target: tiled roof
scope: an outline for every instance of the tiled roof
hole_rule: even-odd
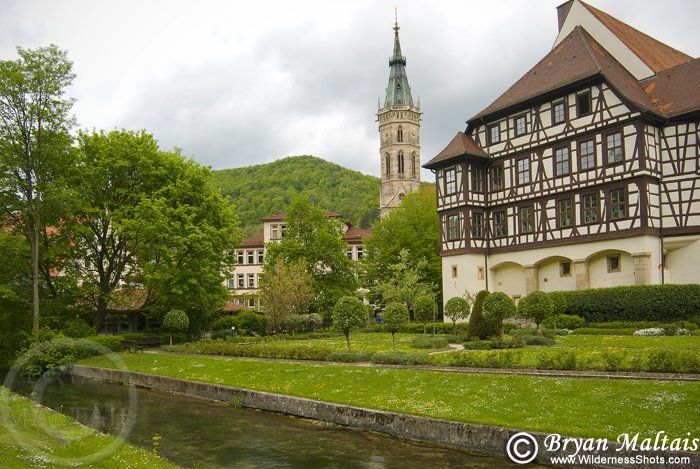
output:
[[[370,237],[372,235],[372,231],[359,228],[360,227],[350,226],[343,236],[343,240],[350,243],[355,242],[355,243],[360,242],[366,238]]]
[[[581,27],[577,26],[569,35],[525,75],[489,106],[470,120],[470,123],[492,114],[587,78],[601,76],[626,99],[642,110],[657,111],[637,80],[612,56]]]
[[[426,168],[430,168],[439,163],[447,161],[453,158],[468,155],[486,158],[488,158],[488,156],[476,143],[471,137],[463,132],[459,132],[452,140],[440,153],[423,166]]]
[[[262,247],[264,244],[264,237],[263,233],[258,235],[250,236],[242,239],[241,247]]]
[[[656,76],[642,82],[641,84],[657,111],[668,117],[674,117],[700,110],[700,58],[661,72]]]
[[[119,311],[138,310],[143,308],[148,297],[146,290],[142,289],[121,289],[114,292],[113,293],[106,308],[111,311]]]
[[[587,9],[608,29],[617,37],[636,55],[650,68],[656,73],[687,62],[694,59],[692,57],[665,44],[643,33],[621,21],[583,2],[580,3]]]

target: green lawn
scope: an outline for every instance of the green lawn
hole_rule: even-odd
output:
[[[0,387],[0,451],[3,468],[28,468],[64,466],[71,467],[112,468],[117,469],[125,467],[136,468],[174,468],[178,467],[162,460],[152,453],[125,443],[118,438],[99,433],[74,421],[68,417],[36,404],[32,401]]]
[[[557,336],[557,345],[572,347],[606,347],[629,348],[700,349],[700,336],[626,336],[604,335],[571,335],[567,336]]]
[[[294,363],[165,354],[121,354],[129,370],[303,397],[325,401],[451,420],[528,430],[557,433],[573,436],[617,438],[620,433],[628,432],[651,436],[661,429],[670,435],[683,436],[688,432],[700,427],[700,384],[693,382],[567,378],[549,378],[524,376],[457,373],[412,369],[381,368],[319,363]],[[114,367],[109,358],[103,356],[81,360],[81,364],[103,367]]]
[[[392,335],[389,333],[350,333],[351,351],[363,351],[386,352],[393,351]],[[276,346],[291,347],[295,347],[301,345],[309,345],[327,347],[333,352],[343,352],[347,351],[347,345],[344,334],[335,337],[327,338],[304,339],[294,340],[283,340],[271,342]],[[430,335],[416,334],[398,333],[395,335],[396,341],[396,351],[405,351],[416,352],[418,350],[410,346],[412,341],[421,337],[430,337]]]

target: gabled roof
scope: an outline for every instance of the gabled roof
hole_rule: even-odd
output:
[[[262,247],[264,244],[264,235],[262,234],[247,237],[242,239],[241,247]]]
[[[656,111],[649,98],[640,87],[638,81],[611,55],[581,27],[577,27],[536,65],[489,106],[474,117],[469,122],[477,120],[540,96],[586,79],[601,76],[627,99],[643,110],[651,110]]]
[[[347,242],[352,244],[356,244],[361,242],[372,235],[372,231],[359,228],[360,227],[350,226],[346,231],[343,236],[343,240]]]
[[[700,110],[700,58],[664,71],[656,76],[640,83],[657,111],[671,118]]]
[[[651,69],[656,73],[687,62],[694,59],[692,57],[665,44],[613,17],[606,13],[591,6],[584,2],[579,2],[591,13],[607,28],[616,36],[641,60]]]
[[[452,140],[440,153],[423,166],[424,167],[430,169],[441,163],[449,161],[455,158],[467,155],[482,158],[488,158],[488,156],[476,143],[471,137],[463,132],[459,132]]]

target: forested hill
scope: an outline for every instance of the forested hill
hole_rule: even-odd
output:
[[[313,156],[294,156],[281,159],[271,163],[238,168],[213,171],[213,183],[233,200],[246,236],[261,233],[259,226],[261,217],[285,210],[294,195],[306,192],[321,208],[339,213],[354,225],[369,229],[378,215],[380,182],[379,178],[363,174]]]

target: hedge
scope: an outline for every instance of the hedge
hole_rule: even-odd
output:
[[[663,321],[692,320],[696,321],[700,319],[700,285],[692,284],[690,285],[647,285],[592,289],[577,291],[562,291],[567,301],[567,314],[579,316],[590,322],[633,321]]]

